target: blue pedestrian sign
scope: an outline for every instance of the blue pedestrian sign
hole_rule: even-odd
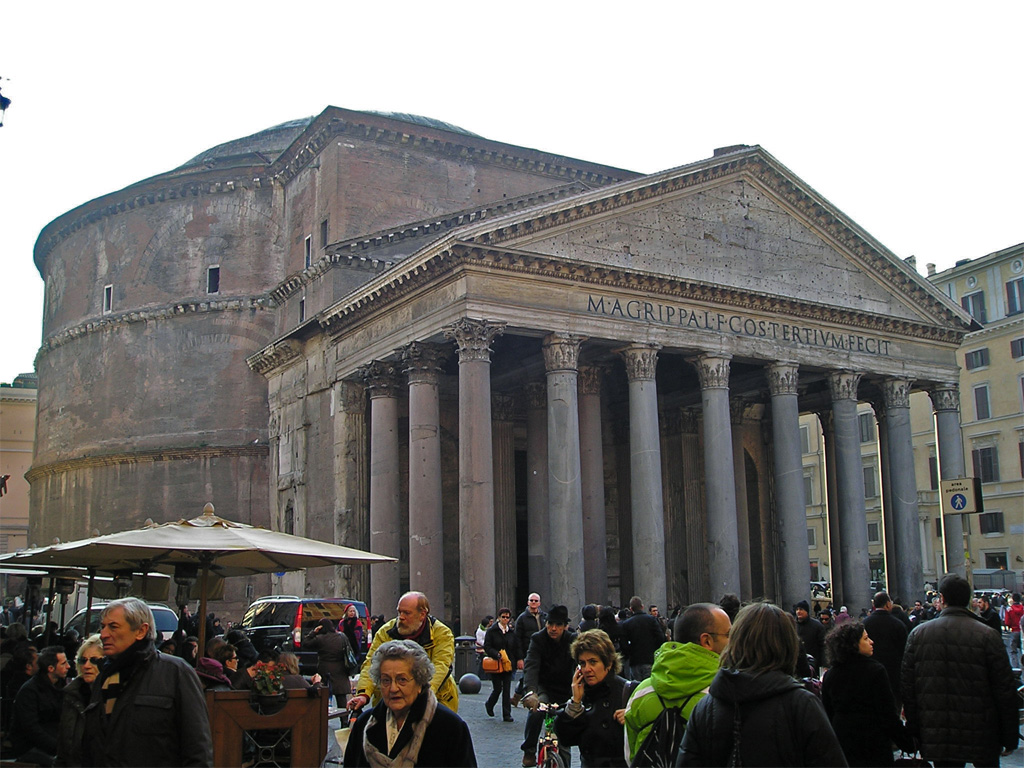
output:
[[[980,485],[976,478],[959,478],[951,480],[941,480],[940,485],[942,508],[943,514],[971,514],[983,512],[983,505],[980,490]]]

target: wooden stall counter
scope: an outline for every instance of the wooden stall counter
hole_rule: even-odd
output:
[[[287,690],[281,700],[258,703],[249,691],[206,691],[206,698],[212,734],[214,765],[221,767],[288,766],[295,768],[318,768],[327,755],[328,693],[326,688],[311,689],[312,695],[305,690]]]

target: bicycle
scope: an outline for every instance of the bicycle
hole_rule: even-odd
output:
[[[559,752],[559,741],[554,729],[554,722],[560,709],[559,705],[540,703],[536,709],[544,714],[544,722],[541,735],[537,747],[537,768],[565,768],[565,763]]]

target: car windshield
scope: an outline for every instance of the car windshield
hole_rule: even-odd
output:
[[[298,604],[294,601],[282,602],[267,601],[254,603],[247,610],[243,619],[243,626],[247,628],[281,625],[291,626],[293,621]]]

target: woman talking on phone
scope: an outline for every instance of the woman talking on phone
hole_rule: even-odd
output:
[[[555,728],[561,741],[567,745],[579,745],[583,768],[612,767],[626,768],[627,764],[624,755],[624,718],[625,712],[624,691],[626,681],[617,674],[621,669],[621,661],[608,634],[600,629],[583,631],[572,643],[570,651],[577,665],[572,682],[572,697],[556,720]]]

